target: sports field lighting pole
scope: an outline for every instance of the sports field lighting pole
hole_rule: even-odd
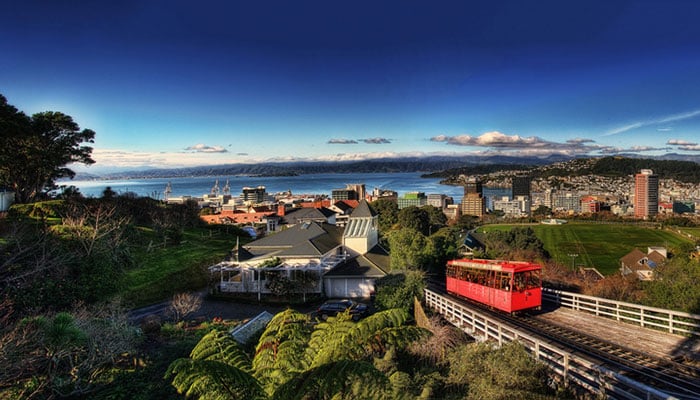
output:
[[[580,255],[575,253],[571,253],[567,255],[572,258],[572,270],[575,271],[575,259]]]

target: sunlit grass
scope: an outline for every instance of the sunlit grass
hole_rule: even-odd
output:
[[[601,273],[608,275],[616,273],[619,269],[619,260],[635,248],[646,252],[648,246],[662,246],[668,248],[675,247],[683,243],[688,243],[689,239],[670,231],[645,227],[631,224],[607,224],[576,222],[570,222],[563,225],[551,225],[535,224],[529,225],[544,244],[545,248],[549,253],[553,260],[563,265],[571,265],[597,268]],[[519,225],[488,225],[479,229],[480,233],[492,230],[507,230]],[[578,256],[572,257],[573,253]]]
[[[126,272],[124,299],[135,306],[145,305],[164,300],[176,293],[186,291],[198,290],[206,287],[209,278],[207,270],[209,266],[219,262],[229,253],[236,243],[236,236],[203,228],[194,228],[185,230],[180,244],[172,245],[164,244],[152,230],[143,228],[139,230],[139,244],[132,249],[132,254],[136,262],[136,266]]]

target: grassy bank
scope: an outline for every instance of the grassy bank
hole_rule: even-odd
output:
[[[596,268],[602,273],[607,275],[616,273],[619,269],[619,259],[636,248],[646,252],[647,246],[654,246],[675,247],[690,240],[672,232],[630,224],[608,224],[577,222],[571,222],[563,225],[548,225],[536,224],[530,225],[543,243],[553,260],[564,265],[573,265]],[[518,225],[488,225],[479,229],[480,233],[496,229],[506,230]],[[579,254],[574,258],[569,254]]]
[[[184,230],[181,242],[176,245],[163,245],[152,230],[144,228],[140,228],[141,243],[131,251],[138,265],[126,273],[123,296],[124,300],[136,307],[150,304],[164,300],[179,292],[197,290],[206,286],[209,278],[207,267],[221,261],[229,253],[236,243],[236,236],[220,230],[214,230],[206,228],[192,228]]]

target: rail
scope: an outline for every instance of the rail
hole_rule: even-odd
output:
[[[663,330],[673,334],[700,337],[700,315],[640,305],[557,290],[543,288],[542,295],[544,301],[552,302],[561,306],[624,322],[655,329]]]
[[[674,399],[667,394],[653,388],[632,380],[601,366],[595,361],[567,351],[546,341],[518,330],[497,319],[488,316],[470,308],[466,305],[429,289],[425,289],[425,301],[428,306],[440,314],[454,325],[479,340],[492,340],[501,345],[506,342],[519,341],[535,359],[544,362],[559,376],[566,382],[572,382],[590,392],[614,399],[646,400],[661,399]]]

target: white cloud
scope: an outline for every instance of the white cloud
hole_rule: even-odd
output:
[[[493,132],[487,132],[479,136],[462,135],[456,136],[451,136],[441,135],[433,137],[429,140],[437,142],[445,142],[452,145],[467,146],[495,147],[508,148],[515,148],[537,146],[541,146],[550,143],[538,137],[522,137],[518,135],[508,135],[495,131]]]
[[[386,138],[378,137],[374,137],[376,138],[372,138],[362,139],[363,142],[367,144],[387,144],[391,143],[391,140]]]
[[[443,142],[450,145],[480,147],[484,147],[491,148],[488,154],[494,154],[497,149],[499,154],[508,155],[517,155],[540,156],[552,154],[559,154],[572,156],[589,154],[593,152],[599,152],[608,148],[608,146],[598,145],[591,139],[583,138],[570,139],[563,143],[545,140],[536,136],[526,137],[522,137],[518,135],[507,135],[500,132],[488,132],[478,136],[463,135],[455,136],[451,136],[441,135],[430,138],[431,141],[438,142]]]
[[[332,138],[326,143],[331,144],[357,144],[358,142],[352,139],[334,138]]]
[[[694,110],[686,113],[676,114],[668,116],[650,120],[640,121],[628,124],[608,131],[602,136],[609,136],[614,135],[635,129],[651,125],[663,124],[689,119],[700,116],[700,110]],[[664,127],[663,129],[672,129]]]
[[[209,146],[201,143],[188,147],[184,150],[191,151],[202,153],[224,153],[229,151],[220,146]]]
[[[677,139],[671,139],[667,141],[668,146],[669,145],[684,146],[695,146],[699,143],[695,142],[690,142],[685,140]]]

